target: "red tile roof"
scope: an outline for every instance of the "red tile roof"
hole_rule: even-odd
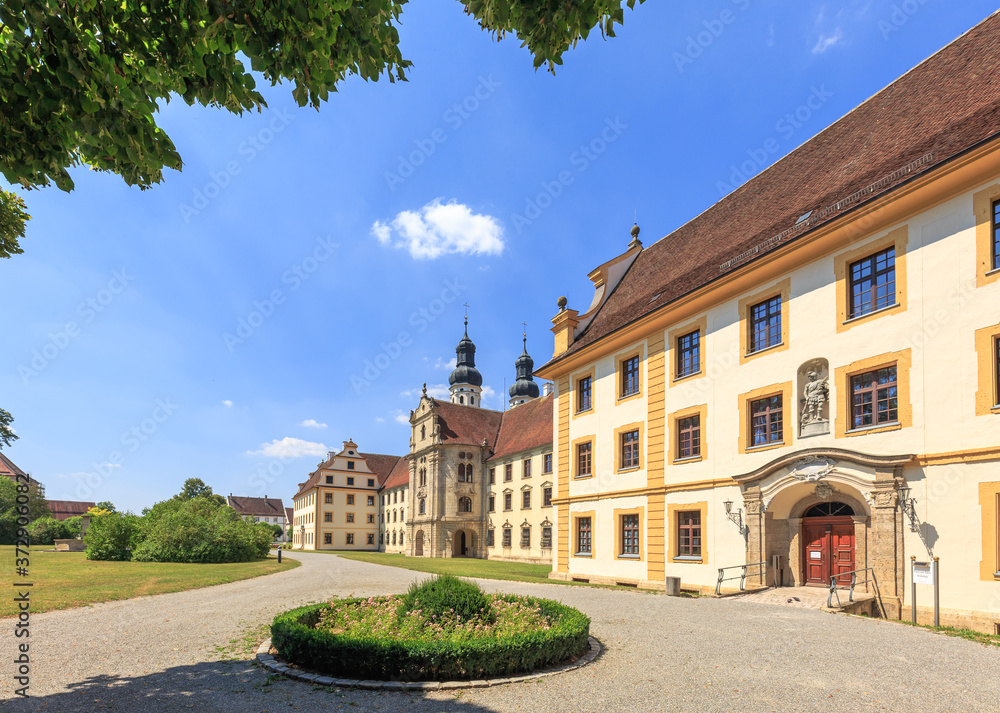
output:
[[[229,495],[226,503],[241,515],[247,516],[274,517],[283,517],[285,509],[280,498],[237,496]]]
[[[481,446],[485,438],[491,448],[495,443],[503,413],[495,411],[457,404],[442,400],[432,399],[437,409],[439,432],[442,443],[452,445],[462,445]]]
[[[381,454],[368,454],[358,451],[357,455],[365,459],[367,466],[376,476],[380,487],[389,476],[397,462],[405,457]],[[300,483],[298,489],[293,498],[297,498],[317,485],[321,476],[319,471],[334,458],[332,457],[325,461],[314,471],[304,483]]]
[[[91,508],[96,507],[96,503],[92,502],[57,500],[48,500],[47,503],[54,519],[62,521],[75,516],[82,516]]]
[[[1000,134],[1000,16],[996,13],[913,69],[823,131],[669,235],[643,250],[589,325],[554,363],[623,327],[703,287],[731,271],[896,188],[935,167]],[[794,228],[801,217],[812,211],[812,215]],[[772,240],[791,228],[794,232]]]
[[[6,456],[0,451],[0,474],[7,477],[16,482],[15,475],[28,475],[23,471]],[[41,487],[41,483],[33,478],[29,474],[28,479],[29,484],[33,483]]]
[[[378,476],[378,483],[381,488],[384,483],[389,477],[400,460],[404,460],[401,456],[378,454],[366,454],[358,452],[360,456],[364,457],[368,468]]]
[[[382,484],[382,487],[386,489],[407,485],[409,481],[409,459],[406,457],[400,457],[390,474]]]
[[[554,398],[551,394],[524,403],[504,412],[491,461],[524,451],[552,444],[553,440],[553,420]]]

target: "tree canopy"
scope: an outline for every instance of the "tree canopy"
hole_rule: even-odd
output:
[[[346,78],[404,80],[411,63],[400,55],[398,27],[405,0],[227,0],[105,3],[98,0],[8,0],[0,4],[0,106],[0,171],[10,184],[28,189],[54,184],[66,191],[74,186],[67,169],[79,165],[119,174],[127,184],[146,188],[162,180],[163,167],[181,170],[182,159],[171,139],[155,121],[158,108],[173,98],[239,113],[267,106],[253,73],[273,85],[288,81],[298,105],[318,108]],[[498,39],[513,33],[532,54],[534,67],[561,65],[563,53],[597,28],[607,37],[624,21],[623,5],[633,8],[637,0],[460,0],[466,12]],[[17,196],[0,190],[0,258],[19,253],[27,214]]]
[[[11,443],[19,438],[14,432],[10,426],[13,421],[11,414],[0,407],[0,449],[10,446]]]
[[[214,494],[212,488],[206,484],[199,478],[187,478],[184,483],[181,492],[171,498],[176,501],[186,501],[198,498],[206,498],[220,505],[225,504],[225,498],[220,495]]]

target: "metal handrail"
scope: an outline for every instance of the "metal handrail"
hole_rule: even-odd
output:
[[[766,560],[761,562],[718,568],[718,578],[714,594],[718,597],[721,593],[721,582],[739,578],[740,580],[740,591],[745,591],[745,582],[748,568],[759,566],[763,568],[760,573],[762,578],[766,581],[767,564]],[[741,574],[730,577],[723,577],[726,569],[741,569]]]
[[[833,600],[835,596],[837,600],[837,607],[842,609],[842,604],[840,598],[838,588],[838,581],[849,574],[851,578],[849,589],[849,603],[853,602],[853,596],[855,588],[858,583],[857,578],[858,573],[865,572],[871,572],[871,579],[866,578],[861,584],[872,583],[875,591],[876,599],[878,604],[883,618],[886,618],[886,614],[880,591],[875,573],[874,567],[867,567],[847,572],[841,573],[831,577],[830,587],[827,604],[827,608],[832,608]]]

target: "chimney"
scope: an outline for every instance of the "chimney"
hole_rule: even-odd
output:
[[[542,393],[543,397],[553,394],[553,385],[550,381],[543,384]]]

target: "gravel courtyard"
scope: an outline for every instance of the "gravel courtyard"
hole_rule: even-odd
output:
[[[577,671],[531,683],[433,694],[340,691],[279,679],[246,662],[223,661],[219,648],[285,609],[332,596],[397,593],[423,574],[317,554],[294,553],[303,566],[283,573],[205,589],[96,605],[92,607],[34,615],[31,623],[32,699],[13,699],[12,664],[16,647],[12,620],[7,620],[0,653],[3,663],[0,709],[13,711],[254,712],[348,710],[474,712],[481,711],[845,711],[989,711],[1000,701],[1000,649],[905,626],[743,600],[679,599],[645,593],[553,585],[482,581],[484,588],[555,598],[581,609],[593,619],[592,632],[607,648],[594,664]]]

